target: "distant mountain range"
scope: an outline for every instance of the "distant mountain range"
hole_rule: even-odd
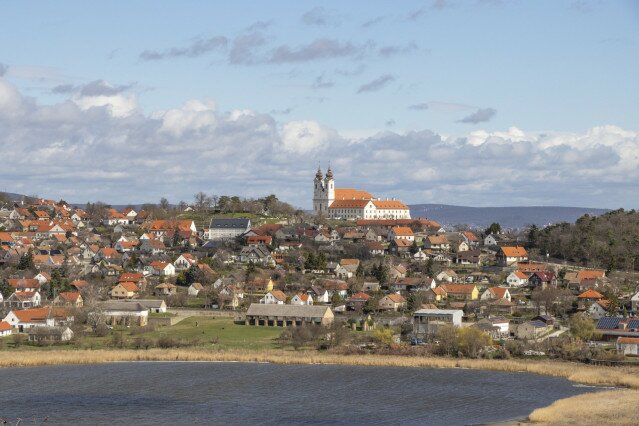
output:
[[[451,226],[464,224],[474,228],[485,228],[494,222],[499,223],[502,228],[522,228],[534,224],[540,226],[556,223],[566,222],[573,223],[584,214],[599,215],[611,211],[606,209],[571,207],[545,206],[493,207],[473,207],[436,204],[418,204],[409,206],[412,218],[423,217],[435,220],[444,226]]]

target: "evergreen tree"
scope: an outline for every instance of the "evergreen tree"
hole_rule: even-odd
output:
[[[304,263],[304,268],[308,270],[312,270],[317,269],[317,261],[314,253],[313,252],[309,252],[306,258],[305,265]]]
[[[316,269],[318,269],[322,270],[326,269],[327,263],[327,261],[326,256],[324,252],[320,252],[316,258]]]
[[[6,279],[0,279],[0,293],[5,299],[14,292],[14,288],[10,285]]]
[[[23,254],[20,258],[17,268],[20,270],[27,270],[32,269],[35,267],[33,259],[33,253],[31,249],[29,249],[27,253]]]

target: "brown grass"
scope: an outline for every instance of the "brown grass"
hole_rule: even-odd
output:
[[[570,425],[639,425],[639,391],[626,389],[584,394],[556,401],[550,406],[538,409],[532,412],[529,417],[530,421],[537,424]]]
[[[189,349],[109,350],[52,350],[32,352],[24,351],[0,351],[0,367],[20,367],[59,364],[90,364],[123,361],[218,361],[263,362],[282,364],[336,364],[370,366],[386,366],[424,368],[468,368],[507,372],[524,372],[566,378],[574,382],[590,385],[614,386],[639,389],[639,369],[631,367],[614,367],[592,366],[576,363],[552,361],[499,360],[454,359],[450,358],[382,355],[346,355],[305,351],[296,352],[275,350],[255,351],[229,350],[206,350],[190,348]]]

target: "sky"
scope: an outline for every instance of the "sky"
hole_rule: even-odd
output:
[[[230,1],[117,1],[98,3],[79,1],[6,1],[0,16],[0,190],[76,202],[101,201],[116,204],[192,200],[195,193],[259,197],[273,193],[300,208],[311,208],[313,177],[319,165],[333,168],[337,186],[362,188],[382,198],[398,198],[409,204],[438,203],[477,206],[547,205],[616,208],[638,208],[639,191],[639,1],[538,0],[326,1],[275,1]]]

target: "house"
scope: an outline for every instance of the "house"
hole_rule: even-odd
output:
[[[36,327],[28,329],[28,338],[29,342],[46,343],[52,343],[68,341],[72,339],[74,335],[73,331],[67,326],[55,327],[57,326],[44,326],[40,327]]]
[[[442,271],[436,276],[436,280],[440,282],[456,282],[458,278],[456,272],[451,269],[447,269],[447,270]]]
[[[389,274],[391,279],[396,280],[394,279],[402,278],[406,277],[407,270],[405,266],[399,264],[397,265],[391,265],[389,269]]]
[[[302,293],[298,293],[291,298],[290,304],[295,305],[313,305],[313,299],[310,294]]]
[[[392,241],[396,239],[401,240],[406,240],[411,242],[415,240],[415,235],[410,227],[400,226],[395,226],[390,229],[388,235],[388,241]]]
[[[136,284],[132,282],[121,282],[112,288],[110,293],[111,297],[117,299],[128,299],[132,298],[137,297],[140,290]]]
[[[137,299],[133,301],[131,300],[126,300],[123,302],[132,303],[137,303],[148,309],[149,313],[165,313],[167,310],[167,306],[164,300],[160,299]]]
[[[478,245],[480,241],[476,234],[474,232],[470,231],[462,231],[461,234],[462,237],[469,247],[474,247]]]
[[[73,321],[73,317],[69,316],[66,310],[67,309],[55,307],[43,307],[39,308],[33,308],[21,310],[12,310],[4,317],[3,321],[8,322],[13,328],[18,330],[18,332],[23,332],[28,329],[34,327],[64,325]]]
[[[5,321],[0,321],[0,337],[10,336],[13,332],[13,330],[12,325]]]
[[[618,352],[622,352],[625,355],[630,355],[639,356],[639,338],[635,337],[617,337],[616,348]]]
[[[528,260],[528,256],[527,252],[525,248],[520,246],[504,246],[499,248],[496,255],[497,265],[504,267],[510,266],[519,262],[526,261]]]
[[[588,313],[593,319],[598,320],[608,315],[610,306],[610,301],[603,299],[598,300],[591,304],[587,310]]]
[[[175,267],[171,263],[159,261],[154,261],[149,264],[152,274],[155,275],[169,277],[176,275],[176,271]]]
[[[539,288],[544,289],[550,286],[557,287],[557,280],[554,272],[545,271],[543,272],[536,272],[531,275],[528,279],[528,285],[532,288]]]
[[[347,310],[359,311],[363,308],[366,303],[370,298],[368,294],[363,292],[359,292],[354,294],[346,300],[346,304]]]
[[[431,335],[436,334],[439,328],[446,325],[452,325],[459,328],[462,324],[463,311],[456,309],[421,309],[413,312],[413,334],[416,336]]]
[[[407,257],[410,255],[410,251],[414,243],[405,239],[393,239],[390,243],[388,248],[390,252],[396,255],[401,256]]]
[[[512,301],[505,298],[500,298],[498,299],[489,300],[487,305],[485,307],[485,312],[495,315],[512,315],[514,312],[515,305]]]
[[[197,259],[192,254],[188,253],[182,253],[173,263],[177,271],[180,271],[188,269],[192,266],[197,265]]]
[[[97,315],[101,315],[106,323],[112,325],[131,325],[146,326],[148,323],[148,319],[149,311],[147,307],[136,301],[135,302],[119,301],[108,301],[98,304],[100,311],[92,314]]]
[[[212,240],[230,240],[240,236],[248,232],[251,227],[250,219],[237,219],[215,218],[212,219],[207,233],[205,233],[205,239]]]
[[[342,259],[339,264],[335,269],[335,274],[337,278],[344,279],[352,278],[355,275],[360,263],[359,259]]]
[[[381,310],[390,310],[397,311],[405,309],[407,303],[405,298],[399,294],[395,293],[384,296],[379,300],[378,307]]]
[[[505,299],[511,302],[511,296],[509,291],[507,288],[499,287],[490,287],[483,292],[480,299],[483,300],[490,300]]]
[[[259,264],[266,265],[270,264],[274,265],[275,263],[272,257],[270,252],[266,246],[262,245],[253,246],[244,247],[240,250],[239,261],[243,263],[247,263],[251,262],[255,264]]]
[[[339,280],[323,280],[321,283],[322,287],[328,292],[329,298],[332,298],[335,293],[341,298],[345,298],[348,293],[348,285],[345,281]]]
[[[537,340],[542,337],[546,335],[554,328],[550,325],[538,319],[533,319],[533,320],[525,322],[521,324],[517,327],[516,334],[516,338],[524,340]]]
[[[140,243],[140,247],[139,249],[141,253],[152,255],[160,255],[166,253],[166,247],[165,243],[161,240],[157,239],[145,239]]]
[[[637,312],[639,311],[639,291],[631,297],[631,307],[632,311]]]
[[[509,321],[501,317],[493,317],[491,318],[485,318],[478,321],[475,325],[478,329],[488,334],[491,338],[496,339],[500,339],[509,336]]]
[[[177,286],[171,283],[167,283],[165,282],[155,286],[154,291],[154,295],[159,296],[168,296],[172,295],[177,294]]]
[[[33,278],[35,279],[41,284],[39,285],[43,285],[45,284],[51,280],[51,276],[49,273],[45,272],[40,272]]]
[[[365,245],[369,253],[373,256],[379,256],[383,255],[385,250],[384,245],[377,241],[366,241]]]
[[[76,291],[77,292],[63,292],[59,293],[57,297],[53,300],[54,305],[66,306],[70,306],[74,307],[79,308],[83,306],[83,301],[82,297],[80,293]]]
[[[12,286],[15,291],[31,292],[40,290],[40,284],[38,280],[34,279],[19,278],[15,279],[11,278],[7,280],[8,284]]]
[[[503,242],[505,239],[501,236],[497,234],[489,234],[484,238],[483,242],[484,246],[496,246]]]
[[[375,292],[380,291],[381,287],[379,282],[367,282],[365,281],[362,286],[361,291],[366,292]]]
[[[618,317],[603,317],[598,320],[596,326],[596,332],[602,336],[601,340],[608,340],[615,339],[618,337],[639,337],[639,318],[635,317],[629,318],[625,318],[616,316]]]
[[[199,293],[203,290],[204,290],[204,286],[201,283],[197,282],[193,283],[188,287],[187,292],[188,295],[194,297],[198,296]]]
[[[245,325],[262,326],[276,326],[283,327],[287,326],[316,325],[322,325],[326,326],[331,325],[334,319],[334,315],[329,306],[290,305],[270,304],[257,304],[253,303],[249,307],[246,314],[245,321]]]
[[[582,293],[577,296],[578,302],[578,308],[583,310],[587,309],[594,303],[600,300],[604,299],[604,296],[600,293],[593,289],[588,289]]]
[[[24,292],[20,291],[16,291],[4,300],[3,304],[5,307],[22,309],[39,307],[41,304],[41,296],[38,291]]]
[[[256,277],[252,281],[245,283],[244,287],[247,295],[252,296],[258,296],[262,297],[267,293],[273,290],[274,286],[274,282],[269,278]]]
[[[473,284],[457,284],[447,283],[440,286],[445,290],[448,299],[461,300],[469,301],[472,300],[477,300],[479,297],[479,290],[477,286]]]
[[[311,286],[311,288],[306,292],[311,296],[312,296],[317,303],[329,303],[330,301],[330,297],[329,292],[325,289],[321,287],[317,286]]]
[[[507,276],[506,281],[509,286],[514,287],[522,287],[528,285],[528,281],[529,275],[524,272],[520,270],[517,270],[512,272]]]
[[[287,298],[286,294],[279,290],[273,290],[269,292],[264,296],[260,299],[259,303],[264,304],[285,304]]]
[[[442,252],[448,252],[450,249],[450,244],[448,240],[445,235],[428,235],[424,240],[424,247],[433,251]]]
[[[445,289],[441,286],[435,288],[426,290],[425,295],[426,300],[430,302],[439,302],[444,300],[447,298],[447,294]]]
[[[456,253],[454,263],[464,265],[478,266],[480,263],[480,259],[481,251],[477,249],[472,250],[460,251]]]

